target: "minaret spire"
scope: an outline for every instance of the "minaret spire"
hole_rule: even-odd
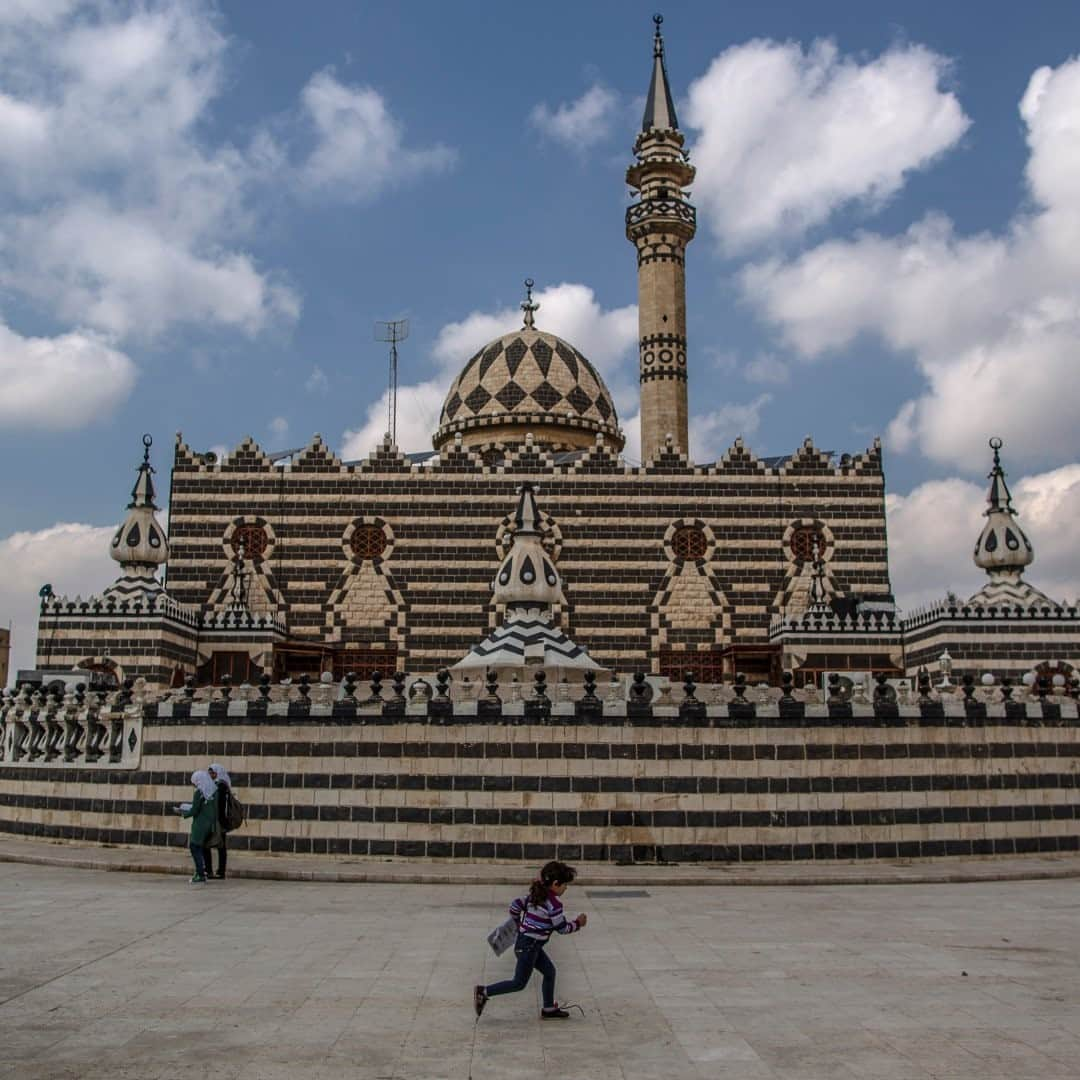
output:
[[[635,163],[627,170],[626,181],[638,198],[626,212],[626,235],[637,249],[639,293],[639,373],[641,389],[641,456],[646,461],[656,456],[670,434],[675,448],[688,454],[687,344],[685,298],[685,250],[696,231],[696,213],[684,190],[696,176],[684,147],[684,137],[679,130],[665,64],[664,42],[660,31],[662,16],[654,16],[653,71],[641,130],[634,145]]]
[[[154,511],[158,509],[154,501],[155,493],[152,477],[155,472],[149,461],[150,449],[153,441],[151,435],[147,434],[143,436],[144,454],[144,459],[138,470],[137,478],[131,494],[131,500],[128,505],[128,509],[147,507]]]
[[[667,75],[664,57],[664,45],[661,30],[663,16],[657,13],[653,18],[655,26],[654,43],[654,65],[642,123],[642,131],[647,133],[650,129],[667,130],[678,130],[678,122]]]

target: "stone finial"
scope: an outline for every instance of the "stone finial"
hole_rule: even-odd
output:
[[[524,313],[523,329],[534,329],[534,316],[536,311],[540,308],[539,304],[533,301],[532,292],[535,282],[530,278],[526,278],[524,282],[526,293],[526,299],[520,306]]]
[[[988,440],[993,453],[993,466],[988,478],[991,482],[987,499],[988,507],[984,514],[987,520],[975,546],[974,559],[976,565],[988,572],[993,580],[1018,581],[1024,568],[1035,559],[1032,545],[1015,519],[1016,512],[1011,503],[1011,497],[1001,464],[999,451],[1003,444],[1000,438],[995,437]]]
[[[169,547],[164,533],[156,519],[155,491],[152,477],[156,473],[149,460],[152,437],[147,433],[143,438],[144,458],[138,469],[138,474],[127,509],[127,515],[110,544],[110,556],[124,567],[125,571],[136,576],[153,576],[157,567],[167,562],[169,555]]]
[[[520,487],[518,504],[514,516],[515,527],[510,550],[496,575],[493,586],[495,602],[518,606],[545,608],[562,601],[562,588],[558,573],[543,547],[533,485],[527,482]]]

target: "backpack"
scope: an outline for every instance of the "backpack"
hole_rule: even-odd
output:
[[[240,827],[244,822],[246,817],[246,813],[243,805],[237,797],[230,791],[227,798],[225,812],[225,829],[230,832]]]

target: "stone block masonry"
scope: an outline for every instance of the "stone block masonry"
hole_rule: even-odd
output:
[[[830,569],[838,594],[890,600],[881,451],[876,446],[834,465],[808,442],[782,463],[766,465],[737,441],[720,462],[693,467],[682,454],[667,452],[640,469],[627,466],[602,445],[568,462],[535,447],[489,446],[499,464],[486,464],[484,448],[464,448],[439,464],[419,468],[389,447],[362,463],[342,464],[317,440],[288,466],[271,463],[254,444],[245,444],[224,463],[209,465],[178,441],[171,487],[169,592],[179,603],[212,611],[227,606],[235,529],[259,529],[261,554],[252,561],[252,595],[263,597],[293,639],[344,650],[350,647],[392,650],[402,671],[429,672],[458,661],[500,621],[491,601],[491,584],[518,489],[525,479],[539,486],[545,541],[566,584],[566,606],[557,613],[560,624],[601,665],[618,670],[659,669],[667,651],[714,652],[733,644],[768,646],[770,620],[783,609],[799,566],[788,540],[794,524],[816,524],[830,536]],[[701,534],[702,548],[687,552],[671,542],[680,529]],[[357,547],[356,536],[374,537],[374,547]]]
[[[529,723],[512,702],[481,722],[476,701],[454,703],[455,715],[429,707],[322,705],[251,702],[182,702],[144,705],[138,750],[118,768],[77,761],[11,759],[11,731],[5,728],[0,776],[0,831],[24,836],[124,844],[182,847],[185,828],[168,809],[188,796],[191,770],[215,759],[227,763],[250,818],[230,840],[233,849],[301,854],[482,860],[685,862],[900,858],[1040,853],[1080,850],[1080,725],[1074,700],[1059,697],[1025,703],[941,702],[885,707],[791,703],[642,708],[606,701],[599,716],[576,718],[581,703],[555,703],[548,723]]]

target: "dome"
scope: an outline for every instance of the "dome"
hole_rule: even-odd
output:
[[[568,448],[587,448],[595,444],[598,433],[613,450],[622,450],[624,440],[610,393],[594,367],[578,350],[556,336],[529,325],[497,339],[475,353],[449,389],[433,441],[438,450],[460,433],[465,446],[497,441],[519,443],[531,431],[536,443]]]

